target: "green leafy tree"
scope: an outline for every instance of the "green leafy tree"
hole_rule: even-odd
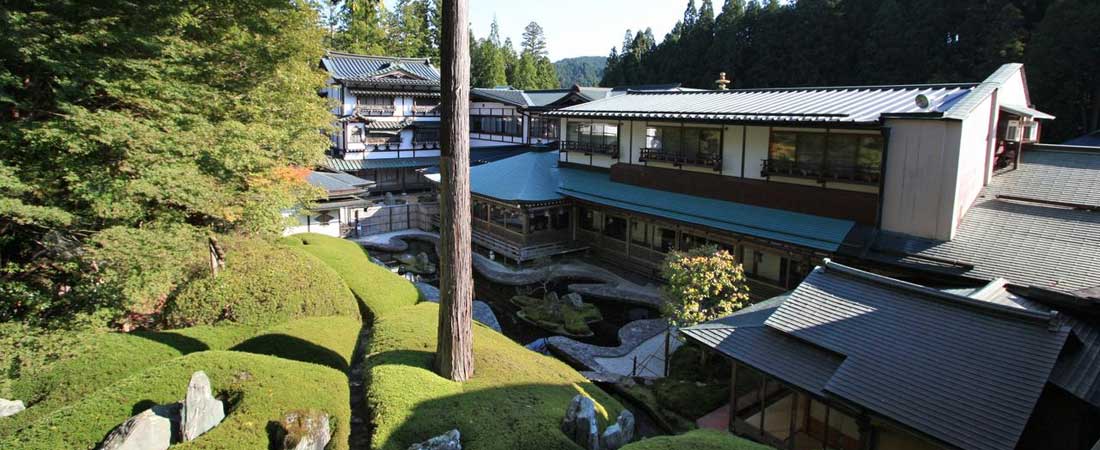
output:
[[[491,88],[508,84],[506,56],[499,37],[499,26],[495,18],[491,25],[489,37],[475,41],[471,36],[471,81],[473,86]]]
[[[3,244],[6,289],[0,302],[17,305],[28,297],[13,286],[40,294],[62,310],[81,304],[76,297],[86,290],[96,302],[102,293],[95,272],[112,269],[84,259],[86,245],[103,230],[119,227],[141,229],[177,225],[221,232],[278,233],[282,228],[281,210],[295,205],[303,178],[289,166],[308,167],[319,161],[330,142],[321,133],[332,121],[324,100],[315,95],[325,76],[315,67],[323,52],[320,20],[308,4],[273,0],[246,2],[189,1],[140,3],[118,0],[39,0],[10,5],[0,16],[0,147],[3,153],[5,221],[13,216],[9,232],[28,239]]]
[[[662,311],[672,326],[683,327],[691,326],[728,315],[744,306],[749,300],[749,289],[745,282],[745,278],[742,267],[730,253],[713,246],[702,246],[685,252],[675,250],[666,259],[662,267],[662,274],[668,283],[663,287],[664,301]]]
[[[1100,2],[1081,0],[1059,0],[1050,6],[1027,50],[1028,76],[1033,88],[1032,95],[1038,107],[1055,115],[1059,118],[1048,125],[1044,122],[1044,137],[1045,142],[1059,142],[1089,132],[1100,129],[1100,32],[1095,25],[1100,22]]]
[[[427,0],[398,0],[387,19],[388,38],[390,54],[395,56],[416,57],[425,57],[438,56],[438,46],[433,49],[430,12],[431,2]]]
[[[333,39],[333,48],[340,50],[357,53],[373,55],[389,55],[389,35],[386,22],[387,13],[382,0],[345,0],[339,21],[343,23],[344,28],[335,33]]]

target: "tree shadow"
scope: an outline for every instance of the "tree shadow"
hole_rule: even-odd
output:
[[[334,351],[323,346],[292,336],[276,333],[262,335],[253,337],[229,349],[230,350],[278,357],[291,360],[313,363],[331,367],[346,373],[350,365],[345,357]]]
[[[150,332],[152,331],[136,331],[129,334],[137,336],[169,346],[185,354],[209,350],[209,346],[205,343],[197,339],[170,331]]]

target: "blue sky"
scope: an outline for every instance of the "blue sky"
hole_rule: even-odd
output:
[[[476,37],[481,38],[488,34],[489,27],[495,14],[500,25],[502,38],[511,37],[518,47],[524,27],[531,21],[536,21],[544,28],[547,38],[548,49],[552,60],[578,56],[606,56],[612,47],[620,47],[626,29],[637,30],[651,27],[659,42],[682,16],[687,0],[470,0],[471,24]],[[386,0],[387,6],[392,6],[395,0]]]

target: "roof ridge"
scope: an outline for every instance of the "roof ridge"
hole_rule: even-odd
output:
[[[722,90],[667,91],[663,90],[648,90],[626,89],[627,95],[676,95],[699,94],[725,94],[759,92],[810,91],[864,90],[898,90],[918,88],[944,88],[977,87],[982,83],[976,82],[960,82],[956,83],[899,84],[875,85],[827,86],[791,87],[757,88],[745,88]]]
[[[1053,311],[1049,314],[1011,307],[955,294],[869,272],[834,262],[827,257],[821,266],[813,270],[818,271],[833,271],[873,283],[903,290],[922,295],[941,302],[950,306],[968,307],[985,311],[1004,314],[1013,318],[1024,319],[1044,323],[1048,323],[1058,314]]]
[[[360,54],[331,50],[326,50],[325,56],[337,56],[367,59],[376,59],[406,62],[417,62],[431,65],[431,61],[430,58],[422,57],[410,57],[388,56]]]

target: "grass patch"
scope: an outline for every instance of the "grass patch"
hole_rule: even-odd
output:
[[[135,413],[155,403],[167,403],[180,400],[184,397],[189,378],[194,371],[203,370],[208,374],[217,393],[227,395],[235,402],[225,421],[195,441],[172,447],[182,449],[256,449],[269,448],[269,423],[278,421],[286,411],[297,409],[316,409],[332,414],[335,431],[330,449],[347,450],[350,415],[346,377],[342,372],[318,365],[238,352],[206,351],[171,360],[94,393],[66,408],[59,409],[6,438],[0,447],[13,450],[48,449],[91,449],[116,426]]]
[[[729,433],[716,430],[701,429],[674,436],[663,436],[646,439],[624,446],[621,450],[769,450],[773,448],[737,437]]]
[[[614,419],[623,408],[618,402],[558,360],[529,351],[506,337],[480,324],[474,326],[475,375],[472,380],[461,384],[453,383],[438,376],[431,369],[435,349],[438,305],[425,303],[380,316],[375,324],[367,364],[368,403],[373,412],[374,432],[371,445],[377,449],[403,450],[412,444],[458,427],[463,436],[463,447],[481,450],[531,450],[578,449],[559,429],[560,421],[572,397],[580,392],[596,400],[598,415],[605,424],[608,417]]]
[[[367,252],[359,245],[351,241],[317,234],[305,233],[282,238],[280,243],[303,250],[323,261],[339,274],[370,315],[374,317],[408,306],[416,304],[419,298],[418,292],[414,286],[386,269],[370,262]]]
[[[316,317],[296,320],[269,329],[231,348],[231,350],[276,356],[281,358],[319,364],[343,371],[348,370],[362,324],[357,319],[349,317]]]
[[[165,320],[170,327],[217,324],[226,322],[257,325],[272,325],[296,318],[315,316],[340,316],[359,317],[359,311],[353,297],[339,275],[328,265],[298,248],[272,244],[258,240],[242,240],[226,247],[226,268],[216,277],[205,276],[193,280],[179,291],[166,309]]]

